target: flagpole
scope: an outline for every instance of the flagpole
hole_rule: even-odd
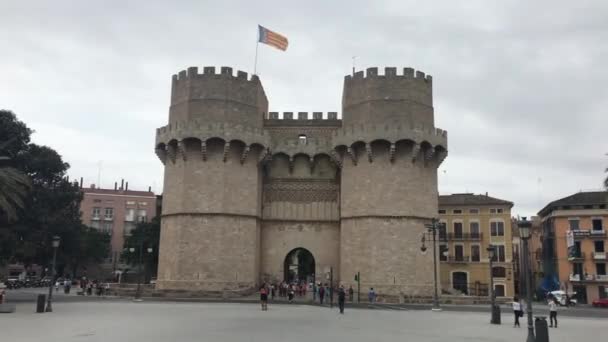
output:
[[[254,65],[254,69],[253,74],[256,75],[257,75],[257,60],[258,54],[259,38],[258,39],[256,42],[255,56]]]

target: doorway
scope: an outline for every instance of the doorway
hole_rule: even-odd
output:
[[[315,269],[315,261],[311,252],[304,248],[296,248],[288,253],[284,261],[284,280],[289,283],[298,282],[296,283],[304,282],[308,283],[312,279],[314,279]]]
[[[461,292],[466,295],[468,295],[468,276],[466,272],[453,272],[452,275],[453,288]]]

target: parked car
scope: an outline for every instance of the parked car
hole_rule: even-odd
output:
[[[576,292],[573,293],[569,295],[564,291],[558,290],[559,291],[554,291],[550,292],[550,296],[554,297],[557,301],[559,305],[564,306],[574,306],[577,304],[577,300],[572,297],[576,295]]]
[[[592,302],[592,306],[595,307],[604,307],[608,308],[608,298],[599,298],[601,299],[597,299]]]

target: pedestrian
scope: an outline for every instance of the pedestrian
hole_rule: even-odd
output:
[[[288,299],[290,303],[293,301],[295,293],[294,285],[293,284],[289,286],[288,293]]]
[[[71,285],[71,281],[69,279],[65,279],[64,282],[63,287],[64,285],[64,292],[65,294],[69,294]]]
[[[316,283],[313,280],[312,287],[312,292],[313,298],[313,302],[316,301],[317,289]]]
[[[325,294],[325,288],[323,286],[319,286],[319,296],[320,304],[323,305],[324,298]]]
[[[59,290],[59,281],[56,281],[55,284],[55,292],[58,292]]]
[[[520,325],[519,318],[523,316],[522,306],[518,297],[516,296],[513,301],[512,305],[514,314],[514,327],[520,327]]]
[[[553,327],[557,328],[558,325],[557,320],[557,300],[553,297],[549,299],[550,319],[550,326],[548,327]]]
[[[376,298],[376,293],[374,289],[375,288],[370,288],[368,295],[368,299],[371,304],[373,304]]]
[[[348,290],[349,300],[351,302],[353,302],[354,291],[352,287],[352,285],[351,285]]]
[[[265,283],[260,289],[260,298],[262,311],[267,311],[267,306],[268,294],[267,289]]]
[[[273,300],[273,302],[275,298],[276,286],[275,284],[271,284],[270,290],[271,292],[271,300]]]
[[[345,290],[343,285],[340,285],[338,292],[338,302],[341,315],[342,314],[344,314],[345,299],[346,295]]]

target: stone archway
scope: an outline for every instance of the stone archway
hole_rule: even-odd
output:
[[[312,279],[314,279],[315,269],[315,261],[314,257],[310,251],[304,248],[295,248],[286,255],[284,262],[284,280],[287,282],[304,282],[308,283]]]

